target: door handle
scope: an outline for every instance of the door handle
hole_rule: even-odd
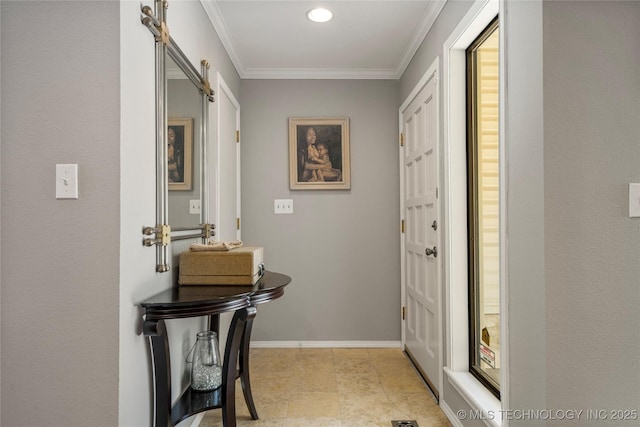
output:
[[[435,257],[437,257],[438,252],[437,251],[437,247],[434,246],[433,249],[429,248],[426,248],[425,250],[425,254],[428,256],[432,255]]]

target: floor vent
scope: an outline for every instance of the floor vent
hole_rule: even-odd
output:
[[[415,420],[393,420],[395,421],[391,421],[392,427],[419,427],[417,421]]]

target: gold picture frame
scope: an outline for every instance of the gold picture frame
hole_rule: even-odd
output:
[[[289,123],[290,190],[341,190],[350,189],[350,158],[349,119],[345,117],[313,118],[301,118],[291,117]]]
[[[168,118],[167,140],[168,142],[167,151],[167,160],[168,170],[167,175],[169,191],[188,191],[192,190],[193,167],[193,118]]]

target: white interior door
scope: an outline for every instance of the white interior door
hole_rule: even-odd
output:
[[[440,312],[441,304],[441,269],[440,226],[438,192],[439,182],[438,121],[439,113],[437,68],[433,66],[400,109],[401,131],[404,136],[404,143],[401,149],[402,169],[402,212],[405,227],[402,242],[403,293],[405,318],[403,324],[403,337],[406,350],[437,397],[441,388],[442,368],[442,338]]]
[[[216,226],[216,233],[215,240],[222,241],[230,241],[242,239],[238,223],[241,211],[240,200],[240,143],[237,135],[240,128],[240,105],[219,73],[217,73],[218,84],[215,99],[217,106],[217,153],[215,165],[216,185],[215,209],[216,215],[214,222]],[[219,343],[221,354],[225,352],[227,334],[233,315],[229,313],[222,313],[220,317],[220,329]]]
[[[216,170],[218,190],[216,200],[217,219],[216,226],[216,240],[223,241],[233,241],[241,238],[239,222],[240,216],[240,144],[239,140],[240,118],[240,105],[218,72],[218,90],[216,94],[216,101],[218,105],[218,159]]]

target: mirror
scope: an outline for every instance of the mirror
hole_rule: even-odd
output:
[[[200,238],[205,242],[213,233],[214,226],[208,223],[207,204],[207,169],[208,104],[214,100],[208,79],[209,64],[205,59],[201,63],[201,73],[197,71],[170,35],[166,23],[166,10],[169,3],[165,0],[155,0],[155,11],[149,6],[141,6],[141,21],[155,37],[156,85],[156,225],[143,227],[143,246],[156,246],[156,271],[165,272],[170,270],[168,248],[171,241]]]
[[[166,62],[167,80],[167,140],[168,218],[173,230],[180,229],[191,229],[196,228],[203,223],[200,206],[202,198],[201,190],[202,170],[201,165],[202,155],[201,134],[200,130],[202,125],[201,109],[202,109],[200,92],[171,58],[167,58]]]

